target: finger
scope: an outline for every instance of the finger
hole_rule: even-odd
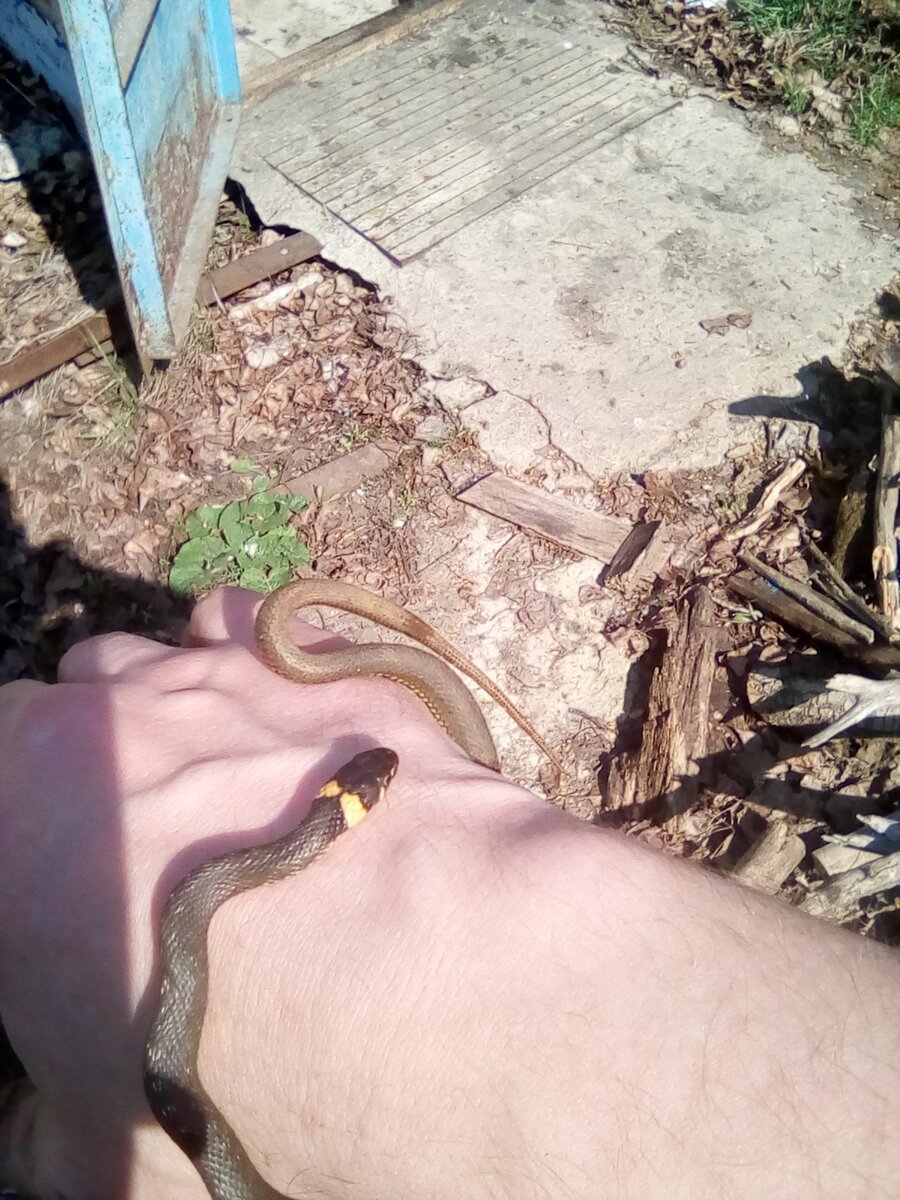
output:
[[[0,687],[0,756],[3,756],[3,748],[11,746],[14,742],[18,724],[29,703],[50,685],[29,679],[23,679],[11,682]]]
[[[77,683],[108,681],[132,675],[137,670],[168,660],[177,652],[173,647],[131,634],[113,633],[88,639],[70,648],[60,660],[58,671],[58,682]]]
[[[207,594],[197,603],[193,611],[184,646],[212,646],[236,642],[255,652],[255,619],[264,599],[256,593],[236,587],[221,587]],[[324,652],[345,648],[351,642],[325,629],[320,628],[295,617],[291,623],[291,632],[298,645]]]

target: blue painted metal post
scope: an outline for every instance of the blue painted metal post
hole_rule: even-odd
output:
[[[59,77],[77,97],[76,116],[80,116],[94,160],[123,290],[138,348],[147,358],[166,359],[173,355],[186,330],[237,131],[240,90],[228,0],[40,0],[45,9],[58,8],[59,30],[69,54],[71,76],[61,67]],[[0,17],[0,36],[7,37],[14,53],[22,44],[24,30],[42,28],[48,54],[53,48],[54,23],[34,11],[28,17],[26,0],[12,0],[18,12],[14,23],[7,9]],[[26,46],[28,60],[34,63],[34,48]]]

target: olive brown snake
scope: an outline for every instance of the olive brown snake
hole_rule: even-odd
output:
[[[382,797],[397,768],[397,755],[380,747],[355,756],[320,790],[304,820],[279,840],[215,857],[197,867],[171,891],[160,928],[160,997],[145,1048],[144,1088],[155,1118],[195,1165],[213,1200],[286,1200],[260,1177],[237,1138],[202,1086],[196,1063],[206,1009],[208,981],[207,930],[220,904],[245,891],[292,875],[304,868]],[[505,709],[555,763],[555,757],[528,721],[490,680],[430,626],[406,610],[358,587],[330,580],[302,580],[287,585],[266,598],[257,618],[256,639],[260,658],[278,674],[299,682],[320,683],[355,676],[380,676],[402,684],[424,701],[434,717],[470,757],[496,770],[498,762],[494,744],[476,701],[448,663],[465,672]],[[321,604],[355,613],[416,640],[435,653],[405,645],[366,643],[327,653],[304,652],[292,640],[288,621],[299,608]]]

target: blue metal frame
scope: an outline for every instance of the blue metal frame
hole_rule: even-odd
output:
[[[237,131],[240,89],[228,0],[59,0],[59,16],[80,107],[80,116],[93,156],[137,348],[147,357],[164,360],[174,354],[186,328]],[[7,40],[6,19],[0,19],[0,36]]]

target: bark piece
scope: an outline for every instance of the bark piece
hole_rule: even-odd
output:
[[[644,817],[663,811],[667,816],[684,810],[696,801],[699,789],[699,769],[709,749],[710,701],[718,642],[718,630],[714,604],[706,586],[694,586],[677,611],[673,627],[667,632],[665,649],[650,682],[647,716],[643,726],[642,743],[638,751],[622,756],[612,764],[608,787],[610,808],[617,809],[638,805]]]
[[[872,566],[880,608],[893,630],[900,628],[900,585],[897,573],[897,545],[896,530],[898,499],[900,495],[900,413],[896,395],[885,394],[882,418],[882,437],[877,470],[874,521],[874,542],[872,554]]]
[[[783,884],[804,858],[806,851],[805,843],[787,821],[774,819],[768,825],[765,832],[742,857],[732,872],[733,877],[748,886],[771,895],[777,894]]]

